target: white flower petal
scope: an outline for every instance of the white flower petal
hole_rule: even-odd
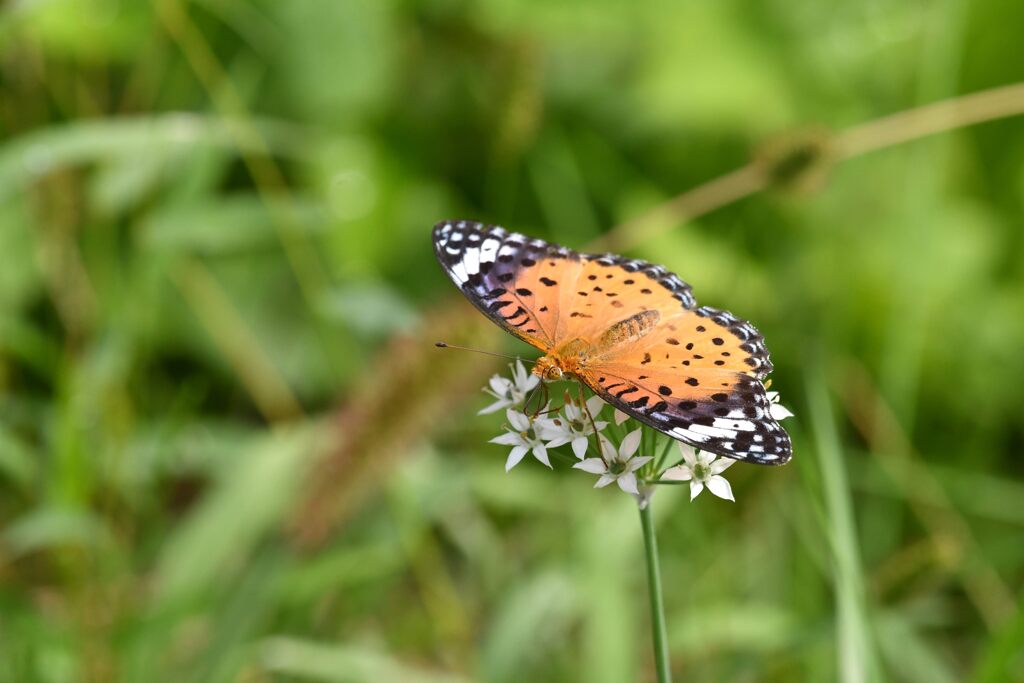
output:
[[[698,460],[700,464],[706,467],[710,466],[717,456],[716,454],[706,451],[702,451],[698,453]]]
[[[708,490],[712,493],[720,498],[729,500],[735,502],[730,484],[724,477],[716,475],[710,478],[706,483]]]
[[[696,480],[692,480],[690,483],[690,490],[691,496],[690,500],[692,501],[704,490],[704,485],[700,482]]]
[[[600,396],[595,395],[586,401],[586,405],[591,417],[596,419],[606,404]]]
[[[575,442],[570,435],[561,434],[553,438],[544,437],[547,441],[546,446],[549,448],[556,448],[566,444],[572,440],[574,444]]]
[[[478,411],[476,415],[481,415],[490,414],[495,412],[510,405],[509,400],[501,399]]]
[[[509,471],[521,461],[529,449],[525,446],[516,446],[511,452],[506,462],[506,471]]]
[[[630,493],[635,495],[639,495],[636,476],[632,472],[628,472],[621,475],[617,478],[617,482],[621,490],[627,493]]]
[[[631,457],[636,451],[640,445],[642,433],[641,427],[627,434],[623,439],[620,445],[619,450],[620,460],[624,461]]]
[[[535,458],[549,468],[553,469],[548,457],[546,449],[543,444],[537,443],[532,448],[532,452]]]
[[[594,487],[595,488],[602,488],[613,482],[616,478],[614,476],[605,474],[600,477]]]
[[[613,444],[603,435],[598,435],[601,453],[601,454],[604,459],[609,461],[612,460],[617,459],[617,453]]]
[[[685,464],[682,464],[665,470],[661,477],[662,480],[673,481],[690,481],[693,477],[693,473],[689,466]]]
[[[698,463],[696,451],[691,445],[681,442],[677,442],[677,448],[684,461],[692,470]]]
[[[653,456],[644,456],[640,457],[636,457],[629,460],[626,466],[628,472],[633,472],[635,471],[650,461],[653,460]]]
[[[512,371],[512,375],[516,385],[521,385],[525,382],[527,377],[526,370],[522,362],[517,359],[514,364],[510,366]]]
[[[607,472],[607,468],[604,462],[599,458],[588,458],[590,459],[585,459],[573,465],[573,468],[578,469],[593,474],[604,474]]]
[[[523,393],[527,393],[537,387],[541,380],[540,376],[530,374],[526,379],[521,388]]]
[[[520,434],[513,432],[505,432],[505,433],[490,440],[489,443],[492,443],[500,445],[523,445],[523,440]]]
[[[567,436],[571,438],[573,432],[565,420],[559,417],[553,418],[539,418],[534,421],[534,425],[537,432],[545,434],[547,438],[553,438],[556,436]]]
[[[778,402],[779,398],[779,392],[775,391],[767,391],[766,396],[769,401],[773,403]]]
[[[494,374],[489,381],[489,385],[494,394],[500,397],[506,396],[512,384],[512,382],[506,378]]]
[[[579,459],[583,459],[586,453],[588,445],[588,439],[584,436],[579,436],[572,440],[572,449],[575,456]]]
[[[593,427],[596,428],[596,431],[600,431],[606,428],[608,424],[606,421],[595,421]],[[588,424],[587,433],[592,433],[594,429],[590,429]]]
[[[718,475],[737,462],[736,460],[726,457],[721,457],[713,462],[710,467],[710,471],[712,475]]]
[[[616,425],[620,425],[624,422],[629,419],[629,416],[623,412],[615,408],[614,416],[614,420]]]
[[[780,421],[786,418],[791,417],[794,415],[788,408],[778,403],[772,403],[770,406],[770,414],[775,420]]]
[[[506,412],[507,418],[512,427],[518,431],[527,431],[530,427],[530,418],[523,413],[509,408]]]

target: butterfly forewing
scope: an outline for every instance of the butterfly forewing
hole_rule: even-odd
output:
[[[549,351],[555,348],[561,299],[566,297],[580,265],[580,257],[575,252],[493,226],[466,221],[445,221],[434,227],[434,248],[441,265],[470,301],[488,317],[514,335],[542,350]]]

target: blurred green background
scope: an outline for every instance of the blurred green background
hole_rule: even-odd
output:
[[[528,463],[505,475],[503,448],[487,445],[502,417],[478,418],[484,380],[504,363],[432,348],[435,338],[524,354],[526,349],[478,319],[433,262],[429,227],[452,216],[495,222],[578,248],[683,192],[757,159],[766,190],[713,201],[694,221],[664,213],[617,234],[626,253],[664,263],[693,285],[698,299],[753,320],[768,338],[796,452],[786,468],[732,467],[737,505],[702,495],[694,504],[667,486],[655,499],[676,678],[689,681],[1024,681],[1024,417],[1024,119],[1010,117],[929,136],[843,159],[830,132],[907,109],[1024,80],[1020,43],[1024,4],[989,0],[816,2],[812,0],[587,1],[439,0],[8,0],[0,17],[0,681],[653,681],[640,533],[633,501],[614,490],[592,491],[590,477]]]

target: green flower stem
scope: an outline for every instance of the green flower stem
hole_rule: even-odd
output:
[[[673,444],[677,443],[676,441],[670,438],[665,438],[665,442],[661,452],[655,460],[655,464],[654,471],[657,477],[666,469],[665,464],[669,457]]]
[[[663,603],[663,594],[651,504],[649,500],[647,505],[640,508],[640,517],[644,541],[651,614],[656,669],[659,683],[671,683],[671,675],[666,622]]]
[[[580,461],[576,458],[568,454],[564,453],[557,449],[548,449],[549,460],[552,456],[559,461],[570,466],[571,467]]]

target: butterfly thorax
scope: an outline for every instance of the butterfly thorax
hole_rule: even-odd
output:
[[[579,376],[586,372],[588,361],[600,358],[622,344],[634,342],[655,328],[660,318],[658,311],[646,310],[612,324],[597,339],[592,341],[582,338],[571,339],[538,360],[533,369],[533,373],[547,380],[561,379],[563,375]]]
[[[532,372],[545,380],[556,380],[561,379],[566,375],[579,375],[585,368],[586,360],[593,355],[593,345],[581,338],[577,338],[570,341],[537,360]]]

